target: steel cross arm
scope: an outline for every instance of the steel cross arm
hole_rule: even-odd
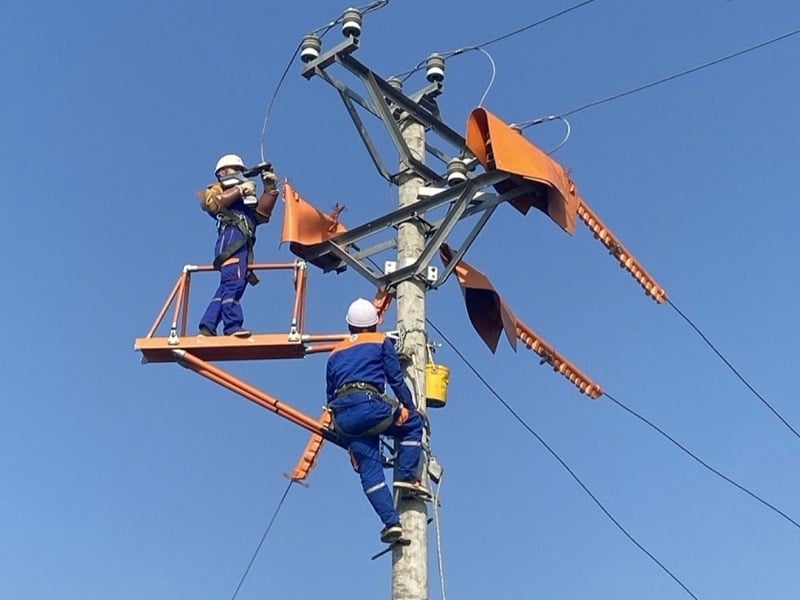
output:
[[[359,48],[359,39],[355,37],[351,37],[335,46],[304,66],[301,72],[302,76],[309,79],[315,75],[320,75],[323,70],[335,62],[341,62],[341,57],[350,54]]]
[[[491,203],[491,204],[483,210],[483,213],[476,224],[462,243],[458,250],[454,254],[450,262],[440,274],[436,281],[430,285],[434,289],[440,287],[450,276],[460,260],[467,251],[490,218],[500,202]]]
[[[358,249],[357,252],[351,255],[354,259],[359,260],[363,258],[369,257],[376,253],[384,251],[397,246],[397,240],[394,238],[390,238],[364,249]]]
[[[392,175],[386,167],[380,155],[380,154],[367,130],[350,97],[339,89],[340,96],[345,106],[347,111],[355,125],[358,132],[376,168],[382,176],[388,181],[395,184],[396,175]]]
[[[413,156],[404,139],[391,109],[384,100],[384,96],[378,84],[376,76],[370,70],[362,78],[377,109],[391,139],[401,157],[404,164],[426,180],[439,182],[443,180],[441,176],[419,159]]]
[[[318,75],[340,92],[340,94],[344,95],[357,104],[376,117],[380,119],[380,116],[372,103],[354,91],[347,85],[331,75],[326,71],[320,70]]]
[[[396,176],[390,173],[386,167],[354,104],[358,104],[377,118],[382,118],[372,104],[340,81],[323,70],[319,70],[318,75],[338,91],[347,111],[357,130],[377,170],[388,181],[394,184]]]
[[[374,271],[364,264],[362,261],[347,253],[345,249],[337,244],[329,241],[327,250],[339,258],[345,263],[350,266],[367,279],[376,287],[380,287],[380,275],[376,275]]]
[[[425,146],[426,152],[437,158],[445,164],[448,164],[452,158],[452,157],[446,154],[441,150],[437,147],[427,142],[426,142]]]
[[[339,62],[353,73],[366,81],[367,74],[371,75],[383,95],[411,115],[418,121],[427,127],[433,130],[441,137],[459,149],[471,155],[467,149],[465,138],[445,124],[436,116],[406,96],[399,90],[393,87],[387,82],[376,75],[364,65],[350,55],[339,55]]]
[[[433,196],[405,206],[358,227],[349,230],[331,238],[328,242],[333,242],[343,247],[353,243],[380,230],[394,226],[459,198],[467,184],[465,183],[444,190]],[[506,173],[497,171],[489,171],[469,180],[475,190],[479,190],[485,187],[498,184],[512,177]],[[323,251],[316,255],[311,255],[314,259],[326,252]]]
[[[383,286],[392,287],[401,281],[418,276],[427,268],[434,256],[462,216],[473,196],[477,187],[472,180],[462,187],[461,193],[448,212],[441,225],[430,238],[425,240],[425,246],[417,259],[412,263],[383,276],[379,280]]]

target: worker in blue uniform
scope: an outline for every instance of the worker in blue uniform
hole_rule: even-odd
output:
[[[214,170],[218,181],[199,193],[201,200],[201,208],[217,221],[217,232],[214,265],[220,272],[220,283],[200,322],[199,336],[216,336],[219,323],[223,322],[223,334],[249,338],[251,332],[243,327],[244,316],[240,301],[248,283],[255,285],[259,280],[247,266],[252,263],[256,227],[269,221],[278,196],[276,174],[269,168],[261,171],[263,190],[261,197],[255,197],[256,185],[253,181],[235,176],[246,170],[242,157],[234,154],[226,154],[219,159]]]
[[[396,437],[395,486],[407,493],[426,498],[430,494],[420,485],[418,472],[422,447],[423,419],[416,410],[411,392],[405,382],[397,353],[392,340],[377,332],[378,314],[371,301],[359,298],[350,305],[345,318],[351,335],[334,347],[327,364],[327,404],[332,413],[335,430],[347,443],[353,467],[359,474],[364,493],[385,526],[380,533],[382,542],[391,543],[402,537],[402,528],[392,495],[385,481],[380,444],[380,435]],[[384,395],[386,382],[394,393],[397,399]]]

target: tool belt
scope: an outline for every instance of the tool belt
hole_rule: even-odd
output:
[[[347,383],[335,390],[334,395],[336,397],[347,395],[347,394],[359,391],[367,392],[375,395],[382,396],[382,392],[376,387],[370,384],[363,382],[350,382],[352,383]]]
[[[332,419],[335,430],[339,435],[346,438],[367,437],[379,435],[393,424],[399,413],[401,408],[400,402],[394,398],[383,393],[376,387],[368,383],[362,382],[352,382],[343,385],[334,391],[334,396],[337,398],[349,394],[357,392],[365,392],[375,396],[382,401],[389,405],[392,409],[390,414],[379,423],[365,431],[356,434],[344,430],[338,425],[336,417],[336,409],[331,410]]]

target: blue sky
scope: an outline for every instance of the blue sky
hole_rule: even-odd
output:
[[[0,24],[3,94],[0,122],[7,223],[6,344],[0,382],[0,597],[20,599],[230,598],[307,439],[306,432],[174,365],[140,365],[132,340],[145,334],[184,264],[211,261],[214,226],[198,209],[194,191],[208,183],[217,156],[233,150],[256,162],[265,107],[303,34],[336,18],[347,7],[339,2],[176,2],[14,4]],[[555,157],[571,170],[585,199],[665,287],[673,300],[792,425],[800,427],[796,390],[798,277],[798,44],[796,36],[748,55],[570,117],[572,136]],[[571,239],[538,211],[524,217],[505,205],[498,210],[466,258],[487,273],[519,316],[623,403],[647,417],[716,468],[799,520],[800,441],[747,390],[670,307],[651,302],[581,225]],[[591,401],[539,363],[535,354],[502,346],[493,356],[471,330],[454,281],[429,295],[428,315],[516,411],[552,446],[627,530],[702,599],[796,598],[800,592],[800,530],[713,475],[607,399]],[[434,450],[445,468],[440,516],[447,597],[685,599],[685,592],[620,533],[552,457],[520,426],[445,345],[436,356],[453,370],[448,407],[432,414]],[[487,48],[498,68],[484,105],[509,122],[557,114],[794,30],[800,22],[800,5],[793,1],[685,0],[657,3],[602,0]],[[379,527],[342,452],[327,446],[307,488],[293,486],[238,598],[389,597],[390,560],[371,562]],[[348,206],[342,220],[352,226],[394,208],[396,196],[375,171],[336,93],[321,80],[303,80],[295,63],[274,104],[265,141],[266,157],[310,200],[327,211],[336,201]],[[487,41],[573,4],[554,0],[533,3],[394,0],[366,18],[359,59],[383,76],[405,71],[432,53]],[[234,365],[236,374],[315,416],[324,402],[324,355],[305,360]],[[486,89],[492,70],[486,56],[473,52],[449,60],[440,106],[445,120],[459,132]],[[373,290],[353,272],[329,275],[311,271],[309,329],[339,330],[348,301]],[[286,330],[290,312],[288,279],[275,277],[246,292],[247,324],[258,330]],[[257,259],[291,261],[289,250],[278,246],[280,215],[259,233]],[[527,137],[547,150],[559,142],[564,130],[553,124],[527,129]],[[215,284],[211,274],[193,285],[192,323],[201,312]],[[433,545],[429,570],[431,598],[440,597]]]

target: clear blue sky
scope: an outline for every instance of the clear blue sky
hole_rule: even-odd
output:
[[[6,232],[3,304],[8,311],[0,383],[0,598],[27,599],[215,599],[231,597],[308,437],[303,430],[175,365],[140,365],[132,340],[145,334],[184,264],[211,261],[214,226],[199,210],[193,192],[208,183],[217,156],[234,150],[255,163],[266,105],[301,35],[337,17],[347,5],[336,2],[49,2],[7,6],[0,28],[3,90],[0,117]],[[570,140],[555,156],[572,171],[584,197],[665,287],[675,301],[789,422],[800,428],[796,389],[798,312],[798,62],[800,35],[721,65],[574,115]],[[649,301],[582,225],[571,239],[538,211],[525,216],[501,206],[467,256],[491,277],[518,315],[625,404],[649,418],[715,467],[800,521],[800,441],[749,392],[671,309]],[[793,599],[800,596],[800,530],[710,473],[607,399],[591,401],[525,351],[490,353],[471,330],[454,281],[429,296],[429,316],[533,428],[556,450],[630,533],[702,599]],[[432,414],[434,450],[445,467],[440,520],[448,598],[681,599],[689,596],[619,532],[553,458],[487,392],[447,346],[437,356],[453,369],[448,408]],[[678,0],[662,3],[602,0],[488,48],[498,72],[484,105],[509,122],[562,112],[769,39],[800,26],[797,1]],[[327,446],[306,489],[294,485],[238,598],[388,598],[391,560],[371,561],[379,527],[342,452]],[[293,64],[272,112],[264,150],[276,169],[322,209],[345,203],[344,223],[354,225],[391,209],[397,200],[372,166],[336,93],[321,80],[305,81]],[[358,58],[384,76],[407,70],[427,55],[485,41],[574,4],[565,0],[477,2],[394,0],[367,17]],[[235,365],[245,379],[316,416],[324,402],[324,355],[304,360]],[[485,91],[492,71],[486,56],[473,52],[450,60],[441,105],[443,117],[458,131]],[[346,303],[373,290],[355,274],[328,275],[311,271],[309,328],[340,331]],[[275,277],[246,292],[247,325],[262,331],[288,328],[288,280]],[[259,230],[258,260],[292,260],[278,242],[281,208],[274,223]],[[554,124],[528,129],[526,135],[547,150],[559,143],[563,129]],[[194,285],[193,324],[213,289],[211,275]],[[432,545],[430,598],[440,597]]]

